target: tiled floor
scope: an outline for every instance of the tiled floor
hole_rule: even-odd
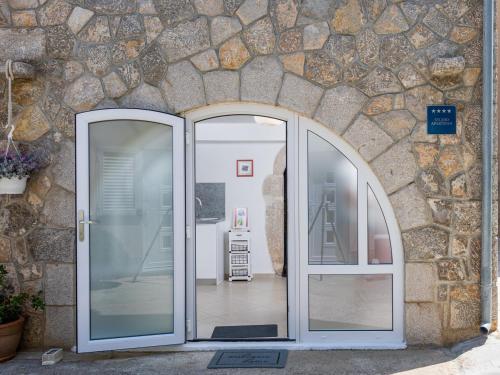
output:
[[[287,301],[286,278],[273,275],[256,275],[251,282],[239,281],[224,281],[217,286],[213,285],[197,285],[197,336],[201,339],[211,337],[213,330],[216,326],[247,325],[278,324],[278,337],[287,338]]]

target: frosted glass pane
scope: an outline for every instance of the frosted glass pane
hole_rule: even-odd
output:
[[[309,331],[340,330],[392,330],[392,274],[373,274],[371,275],[309,275]]]
[[[381,208],[370,186],[368,186],[368,264],[392,264],[392,255],[390,239],[387,224]]]
[[[311,132],[308,132],[308,200],[309,264],[358,264],[357,218],[357,170],[347,158],[332,145],[322,138]]]
[[[133,121],[108,121],[89,124],[90,166],[90,218],[95,223],[89,226],[90,256],[90,339],[99,339],[173,333],[173,262],[172,161],[172,127],[149,122]]]

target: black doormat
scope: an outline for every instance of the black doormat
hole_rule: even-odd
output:
[[[208,365],[208,369],[229,368],[284,368],[286,364],[288,350],[269,350],[265,349],[263,350],[218,350]]]
[[[234,326],[216,326],[213,331],[211,338],[216,339],[233,339],[256,338],[269,338],[278,336],[278,326],[275,324],[270,324],[268,325],[256,325]]]

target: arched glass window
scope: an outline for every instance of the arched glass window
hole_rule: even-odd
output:
[[[310,341],[328,340],[341,341],[365,338],[372,341],[374,331],[378,331],[376,339],[403,343],[403,300],[402,261],[399,231],[388,199],[382,187],[366,163],[359,154],[332,132],[310,120],[301,119],[300,142],[302,170],[306,170],[307,174],[299,172],[299,176],[307,176],[307,181],[302,182],[301,200],[308,210],[307,218],[302,225],[302,235],[308,239],[300,244],[308,250],[301,249],[301,299],[302,312],[301,316],[302,334]],[[398,252],[393,252],[396,243]]]

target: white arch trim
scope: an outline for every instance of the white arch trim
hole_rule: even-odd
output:
[[[195,222],[193,200],[188,198],[194,195],[194,169],[193,150],[194,140],[193,127],[196,122],[214,117],[241,114],[265,116],[287,121],[288,242],[289,271],[295,270],[295,274],[290,273],[288,281],[289,303],[289,338],[297,340],[298,346],[306,348],[405,348],[404,319],[404,259],[402,242],[398,223],[390,201],[380,182],[368,164],[354,148],[330,129],[315,121],[297,114],[284,108],[261,104],[227,103],[208,106],[186,112],[187,146],[186,164],[187,168],[187,223],[194,228]],[[380,274],[389,273],[393,275],[393,331],[323,331],[307,332],[307,305],[303,298],[306,291],[303,279],[307,264],[307,229],[307,199],[307,180],[304,176],[307,166],[306,148],[308,130],[313,132],[330,143],[348,158],[358,170],[358,265],[319,266],[337,274]],[[385,265],[367,265],[367,184],[370,186],[379,203],[387,223],[392,250],[393,263]],[[187,279],[187,319],[195,322],[195,280]],[[189,269],[194,266],[194,240],[191,244],[188,238],[187,249],[187,274],[195,275]],[[194,331],[188,334],[188,339],[193,338]],[[194,348],[200,344],[193,343]]]

